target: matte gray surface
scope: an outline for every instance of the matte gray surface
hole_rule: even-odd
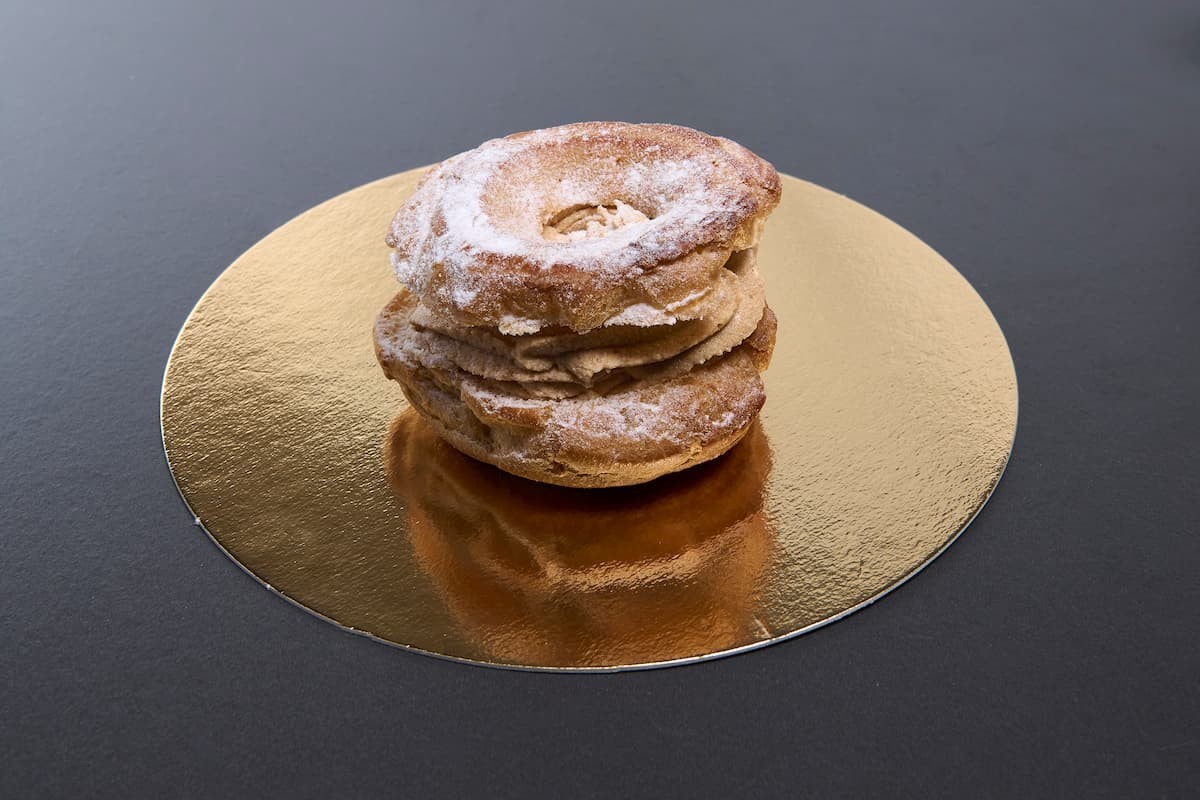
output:
[[[1200,10],[1189,2],[822,2],[509,4],[248,9],[207,3],[167,11],[159,3],[4,7],[0,26],[0,796],[337,796],[391,794],[498,797],[672,795],[1186,796],[1200,783],[1200,555],[1195,521],[1200,274]],[[344,633],[267,593],[193,528],[161,457],[157,400],[163,365],[177,330],[200,293],[235,256],[292,215],[346,188],[468,148],[496,134],[568,121],[601,118],[679,122],[740,140],[786,171],[850,195],[907,226],[947,256],[979,289],[1007,332],[1021,383],[1021,419],[1014,458],[996,496],[963,538],[930,568],[881,603],[838,624],[768,650],[697,666],[614,676],[552,676],[471,668],[402,652]]]

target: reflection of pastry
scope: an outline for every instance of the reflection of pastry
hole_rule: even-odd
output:
[[[765,400],[759,372],[766,368],[775,339],[775,317],[766,306],[754,252],[765,218],[778,202],[781,184],[773,168],[738,144],[677,126],[581,123],[495,139],[434,167],[396,216],[388,238],[402,291],[383,311],[376,326],[376,351],[386,374],[399,382],[410,401],[456,449],[518,475],[565,486],[592,487],[635,484],[717,457],[744,436]]]
[[[502,475],[453,451],[416,414],[406,413],[393,424],[386,450],[389,479],[410,514],[408,530],[416,555],[465,632],[496,660],[533,665],[607,665],[667,660],[720,651],[763,638],[754,616],[756,584],[773,545],[762,503],[762,486],[770,468],[769,446],[758,425],[722,459],[642,486],[593,491],[559,488]]]

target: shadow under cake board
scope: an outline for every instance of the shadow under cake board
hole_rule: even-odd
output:
[[[370,334],[375,315],[397,290],[383,241],[386,225],[424,170],[412,170],[346,192],[285,223],[237,259],[205,293],[183,327],[167,365],[162,394],[162,427],[167,460],[185,502],[217,544],[246,570],[288,599],[328,620],[387,642],[438,656],[501,667],[595,671],[660,666],[731,654],[785,639],[847,615],[899,585],[944,550],[980,511],[1006,467],[1017,425],[1017,390],[1012,361],[1001,331],[982,300],[952,266],[907,231],[850,199],[785,175],[783,200],[766,225],[758,261],[780,327],[761,420],[744,442],[720,460],[640,487],[579,491],[533,484],[464,458],[429,433],[375,363]]]

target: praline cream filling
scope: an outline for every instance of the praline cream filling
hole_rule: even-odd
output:
[[[607,325],[582,335],[556,329],[542,334],[536,321],[512,316],[494,328],[458,325],[410,297],[407,308],[396,317],[395,333],[383,337],[380,343],[398,359],[436,369],[461,370],[485,380],[501,382],[506,393],[544,397],[572,396],[587,389],[606,391],[605,386],[655,374],[683,371],[732,349],[753,331],[763,311],[762,285],[754,267],[752,250],[731,257],[715,285],[658,309],[646,304],[625,311]],[[651,312],[670,322],[641,325]],[[678,318],[679,309],[691,307],[692,316]]]
[[[651,327],[673,325],[682,320],[695,318],[685,314],[688,308],[708,297],[712,291],[712,287],[706,287],[660,308],[648,303],[639,303],[629,306],[605,320],[600,327],[624,326]],[[504,335],[516,336],[534,334],[547,327],[541,320],[506,314],[499,319],[497,329]],[[738,271],[743,260],[749,257],[750,250],[742,250],[732,254],[723,268]]]
[[[554,219],[543,226],[543,237],[549,241],[569,242],[603,237],[617,229],[649,221],[649,217],[629,204],[618,199],[608,203],[568,208]]]

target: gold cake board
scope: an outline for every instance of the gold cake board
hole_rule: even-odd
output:
[[[346,192],[285,223],[237,259],[206,292],[184,325],[168,362],[162,393],[162,427],[167,458],[180,491],[199,523],[235,561],[282,596],[339,625],[403,647],[455,659],[505,667],[596,671],[676,664],[738,652],[795,636],[868,604],[915,574],[958,536],[989,498],[1009,458],[1017,421],[1017,389],[1012,360],[1000,329],[982,300],[956,270],[916,237],[871,210],[824,188],[784,175],[783,202],[767,222],[758,261],[780,327],[761,420],[741,444],[715,462],[635,488],[597,490],[565,489],[535,484],[472,461],[435,439],[373,359],[371,329],[375,315],[397,290],[383,239],[389,220],[424,170],[412,170]]]

